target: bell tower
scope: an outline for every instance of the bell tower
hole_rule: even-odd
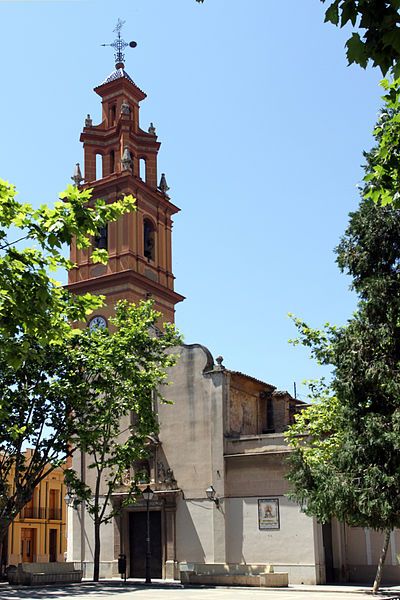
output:
[[[185,298],[174,291],[174,277],[172,271],[172,216],[180,210],[169,200],[166,176],[162,174],[158,186],[157,167],[157,157],[160,146],[153,123],[146,132],[140,128],[139,113],[140,103],[147,95],[137,86],[125,70],[122,50],[127,44],[122,39],[117,25],[118,38],[110,45],[117,49],[115,70],[94,91],[100,96],[102,105],[102,122],[94,126],[89,114],[80,138],[84,148],[84,179],[77,164],[73,178],[75,184],[87,188],[93,188],[93,198],[101,198],[110,203],[130,193],[136,198],[137,211],[126,214],[100,231],[94,240],[92,248],[81,250],[72,242],[70,254],[71,261],[77,266],[69,272],[68,289],[78,294],[88,292],[106,295],[106,306],[96,312],[107,319],[112,314],[115,303],[121,298],[134,302],[152,297],[165,322],[174,322],[175,305]],[[91,251],[93,247],[108,249],[109,259],[107,265],[93,264],[91,260]]]

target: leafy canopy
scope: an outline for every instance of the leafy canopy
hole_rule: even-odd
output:
[[[353,27],[361,29],[364,33],[353,32],[346,44],[346,53],[349,64],[356,63],[365,69],[371,60],[373,65],[377,66],[384,76],[390,69],[399,77],[398,62],[400,54],[400,17],[399,13],[400,5],[400,0],[334,0],[329,5],[325,13],[325,22],[330,22],[338,26],[343,27],[350,22]],[[327,0],[321,0],[324,4]]]
[[[31,339],[30,351],[16,369],[10,363],[3,347],[0,347],[0,541],[11,522],[32,496],[34,489],[43,478],[57,466],[62,464],[69,452],[68,440],[74,433],[72,411],[80,401],[79,388],[74,388],[69,384],[67,376],[69,368],[69,349],[66,340],[56,345],[40,345]],[[26,448],[31,448],[30,457],[26,457]]]
[[[70,244],[74,236],[78,248],[89,248],[90,237],[96,234],[99,228],[105,226],[107,222],[115,220],[125,212],[134,209],[135,202],[131,195],[109,205],[102,200],[91,201],[91,190],[81,191],[71,185],[60,195],[61,201],[55,203],[53,209],[44,204],[36,210],[30,205],[17,202],[15,187],[0,179],[0,340],[4,348],[5,356],[16,366],[28,355],[32,339],[39,344],[57,343],[76,332],[69,326],[73,321],[84,320],[90,312],[102,305],[102,298],[87,294],[73,296],[49,274],[59,269],[70,270],[74,265],[63,255],[63,246]],[[103,261],[108,258],[93,250],[92,261]]]
[[[295,320],[300,336],[300,341],[311,349],[312,354],[319,362],[333,367],[333,378],[329,385],[313,386],[311,392],[314,402],[304,410],[288,433],[288,440],[294,451],[290,460],[289,478],[293,487],[293,497],[302,503],[308,513],[325,522],[335,517],[352,525],[364,526],[387,531],[400,526],[400,501],[398,493],[400,482],[400,270],[400,210],[394,203],[382,207],[364,193],[358,210],[350,214],[350,223],[336,251],[338,266],[352,277],[352,285],[359,297],[357,310],[344,327],[327,326],[321,331],[310,328],[299,319]],[[374,170],[376,155],[374,151],[367,155],[367,175]]]
[[[103,303],[102,297],[86,294],[79,296],[72,295],[49,274],[59,269],[72,269],[73,265],[63,254],[64,246],[75,238],[78,248],[89,248],[91,236],[95,235],[100,227],[135,208],[134,199],[129,196],[111,204],[91,199],[91,190],[81,191],[70,185],[52,208],[44,204],[37,209],[17,201],[14,186],[0,179],[0,512],[0,543],[11,521],[31,497],[35,486],[71,452],[68,443],[74,431],[73,416],[81,400],[78,386],[72,387],[70,381],[70,345],[80,334],[80,330],[72,327],[71,322],[85,320],[88,314]],[[26,463],[24,451],[27,446],[33,450],[30,459]],[[92,260],[107,259],[92,252]]]
[[[367,185],[364,191],[365,198],[370,198],[383,207],[393,202],[396,208],[400,207],[400,134],[400,78],[393,81],[384,80],[380,83],[386,92],[383,97],[384,105],[373,133],[378,145],[371,151],[369,159],[370,163],[370,168],[364,178]]]

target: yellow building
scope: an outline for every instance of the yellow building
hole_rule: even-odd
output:
[[[22,562],[59,562],[64,561],[64,554],[66,550],[66,507],[64,499],[66,492],[63,468],[59,467],[52,472],[35,488],[32,500],[25,506],[9,528],[8,535],[8,565],[15,565]],[[29,460],[30,450],[27,450],[27,460]]]

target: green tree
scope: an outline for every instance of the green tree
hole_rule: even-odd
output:
[[[379,589],[390,533],[394,527],[400,527],[400,500],[398,492],[400,484],[400,266],[400,210],[392,204],[383,207],[365,196],[361,201],[359,209],[350,215],[350,223],[336,251],[339,268],[351,275],[354,288],[360,298],[357,310],[345,327],[325,327],[323,331],[314,330],[301,321],[296,320],[302,343],[311,348],[312,354],[319,362],[333,367],[333,377],[329,386],[313,386],[312,395],[316,401],[304,410],[288,433],[288,440],[294,451],[290,459],[289,479],[293,488],[292,496],[303,505],[306,512],[325,522],[334,517],[351,525],[368,527],[385,532],[385,539],[373,588],[374,594]],[[367,173],[374,168],[375,155],[373,151],[367,158]]]
[[[400,525],[400,504],[396,495],[400,481],[399,438],[400,397],[399,392],[399,281],[400,247],[398,238],[399,224],[399,188],[400,96],[399,61],[400,53],[399,0],[337,0],[329,3],[324,19],[341,27],[349,23],[363,32],[354,32],[346,43],[348,63],[357,63],[365,69],[369,63],[394,76],[394,80],[381,82],[385,90],[384,106],[374,132],[377,144],[367,157],[365,183],[359,210],[350,215],[350,224],[337,250],[337,261],[340,268],[352,276],[354,288],[359,296],[358,309],[345,327],[337,328],[328,326],[321,331],[311,329],[303,322],[296,320],[302,342],[311,348],[313,355],[320,363],[333,366],[333,379],[329,386],[312,386],[313,404],[301,414],[287,436],[294,450],[289,476],[293,489],[293,497],[302,503],[306,511],[324,523],[334,517],[351,525],[368,526],[386,533],[373,587],[374,594],[379,588],[391,530]]]
[[[343,28],[348,22],[362,31],[362,35],[354,31],[346,44],[346,52],[349,64],[356,63],[365,68],[371,60],[373,65],[379,67],[384,76],[390,69],[398,76],[398,65],[400,54],[400,17],[399,13],[400,5],[400,0],[335,0],[329,4],[325,14],[325,20]],[[324,4],[327,0],[321,0]]]
[[[37,209],[17,201],[15,187],[0,179],[0,336],[7,357],[15,366],[29,354],[31,341],[50,345],[75,333],[69,323],[86,318],[88,313],[102,304],[102,299],[89,294],[72,295],[50,275],[58,269],[71,270],[74,265],[64,256],[63,251],[75,236],[77,248],[87,248],[91,245],[90,237],[96,234],[107,222],[115,220],[125,212],[134,209],[134,199],[128,195],[122,200],[109,204],[102,200],[91,201],[91,189],[80,191],[75,187],[69,186],[52,208],[44,204]],[[95,250],[92,254],[92,262],[107,261],[107,254],[102,250]]]
[[[126,211],[134,209],[134,200],[131,196],[108,206],[103,200],[91,201],[90,190],[80,191],[72,185],[68,187],[53,208],[43,205],[37,209],[17,201],[15,187],[0,179],[0,498],[0,546],[10,524],[16,515],[31,498],[35,486],[70,453],[68,442],[73,431],[72,414],[80,400],[77,390],[71,389],[67,374],[69,369],[68,348],[74,338],[80,335],[80,330],[72,327],[72,322],[85,320],[88,314],[103,303],[102,298],[87,294],[80,296],[72,295],[51,276],[51,271],[74,268],[72,264],[63,254],[63,247],[75,238],[79,248],[90,246],[90,237],[109,221],[114,220]],[[93,261],[106,260],[104,252],[93,252]],[[34,452],[26,463],[24,451],[29,446]]]
[[[398,150],[400,139],[400,60],[400,0],[335,0],[329,4],[325,14],[325,21],[342,27],[349,23],[363,32],[354,31],[346,43],[348,64],[356,63],[365,69],[372,61],[373,67],[378,67],[384,75],[391,74],[394,79],[390,82],[386,80],[382,82],[386,92],[384,97],[385,107],[374,134],[379,137],[379,145],[375,150],[374,171],[368,174],[369,186],[366,197],[371,197],[382,206],[393,202],[399,207],[399,169]]]
[[[358,31],[354,31],[346,43],[346,53],[349,64],[356,63],[365,69],[371,60],[374,67],[378,66],[384,76],[391,70],[399,77],[398,66],[400,54],[400,17],[399,13],[400,5],[400,0],[328,0],[328,6],[325,13],[325,22],[329,22],[337,26],[343,27],[349,23],[355,28],[361,30],[361,36]],[[205,0],[195,0],[202,4]],[[327,0],[320,0],[325,4]]]
[[[94,581],[99,580],[100,564],[100,529],[102,524],[107,522],[116,514],[111,502],[113,492],[120,486],[125,472],[137,461],[145,457],[147,436],[157,432],[157,420],[153,408],[153,397],[156,393],[162,401],[160,386],[167,383],[166,368],[175,364],[176,356],[166,351],[181,342],[173,326],[166,324],[162,333],[157,335],[155,327],[161,315],[152,309],[152,302],[141,302],[137,307],[121,300],[116,307],[115,318],[110,319],[113,330],[98,328],[91,330],[87,329],[75,342],[70,356],[71,370],[71,387],[78,387],[81,399],[80,410],[75,412],[75,433],[72,442],[86,454],[88,481],[81,481],[77,473],[68,471],[67,480],[79,499],[84,501],[94,523]],[[134,479],[129,492],[136,491]]]
[[[73,433],[73,424],[70,416],[72,407],[80,400],[77,392],[66,383],[66,372],[68,368],[68,354],[66,342],[55,345],[41,345],[29,339],[30,351],[17,368],[10,364],[2,346],[0,346],[0,408],[1,412],[0,425],[0,547],[12,521],[28,501],[32,498],[34,489],[55,467],[61,464],[69,453],[67,443],[69,438]],[[27,460],[25,452],[27,448],[31,448],[31,455]]]
[[[365,197],[372,199],[381,206],[393,203],[396,208],[400,207],[400,164],[399,160],[400,128],[400,78],[390,82],[384,79],[381,83],[386,92],[383,97],[384,105],[373,133],[377,143],[376,147],[371,151],[369,159],[370,167],[364,179],[367,185],[364,190]]]

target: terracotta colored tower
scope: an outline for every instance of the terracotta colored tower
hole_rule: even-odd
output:
[[[168,187],[163,173],[157,186],[157,157],[160,146],[152,123],[146,132],[139,127],[139,104],[147,96],[134,82],[124,69],[123,54],[116,52],[116,69],[94,90],[102,99],[102,122],[98,125],[93,125],[89,114],[80,138],[84,147],[84,188],[93,188],[93,198],[102,198],[111,203],[126,194],[131,194],[136,198],[137,211],[123,216],[119,221],[109,224],[93,241],[93,246],[108,249],[109,259],[107,266],[91,263],[91,250],[78,250],[73,242],[71,246],[71,260],[78,266],[69,273],[69,289],[78,294],[88,292],[103,294],[107,297],[107,306],[97,312],[105,318],[111,316],[116,300],[125,299],[134,302],[151,297],[155,302],[155,308],[161,312],[165,321],[174,322],[175,304],[185,298],[174,291],[174,277],[172,271],[172,216],[179,211],[167,195]],[[80,183],[81,176],[78,164],[73,178],[76,184]]]

